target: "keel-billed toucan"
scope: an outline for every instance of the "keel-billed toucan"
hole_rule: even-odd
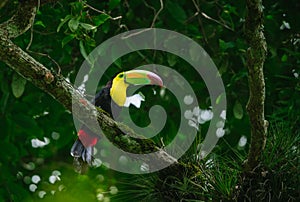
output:
[[[92,102],[95,106],[100,107],[105,111],[112,116],[112,110],[119,110],[125,106],[129,106],[128,99],[126,92],[129,85],[156,85],[163,86],[162,79],[157,75],[149,71],[143,70],[130,70],[132,71],[122,72],[118,74],[110,81],[106,85],[95,97]],[[91,164],[93,160],[93,149],[96,144],[98,140],[98,136],[93,132],[84,124],[78,132],[78,138],[72,147],[71,151],[71,155],[76,158],[80,158],[81,157],[84,162]]]

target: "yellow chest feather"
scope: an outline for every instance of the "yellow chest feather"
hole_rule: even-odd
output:
[[[116,104],[120,106],[124,106],[124,104],[126,100],[127,95],[126,92],[128,86],[129,85],[124,82],[124,79],[115,78],[113,81],[112,86],[110,90],[110,93],[111,97]]]

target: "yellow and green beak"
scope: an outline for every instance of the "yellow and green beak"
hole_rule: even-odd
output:
[[[132,70],[120,73],[113,79],[112,84],[110,91],[110,95],[112,99],[117,105],[122,106],[126,103],[127,96],[126,93],[127,87],[130,85],[156,85],[163,86],[163,82],[161,78],[159,76],[152,72],[144,70]]]
[[[163,86],[163,82],[161,78],[156,74],[152,72],[144,70],[132,70],[124,72],[124,82],[128,84],[135,85],[156,85]]]

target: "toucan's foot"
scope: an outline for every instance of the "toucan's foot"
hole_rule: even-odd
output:
[[[82,158],[82,161],[88,163],[90,165],[92,165],[94,159],[93,155],[94,151],[94,147],[92,146],[85,147],[79,139],[77,139],[75,143],[73,145],[70,152],[73,157],[78,161],[79,158]]]
[[[80,158],[74,157],[73,163],[74,169],[77,173],[84,174],[86,173],[89,167],[89,165]]]

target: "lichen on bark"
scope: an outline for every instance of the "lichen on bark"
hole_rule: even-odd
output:
[[[249,45],[247,52],[247,64],[248,72],[249,90],[250,94],[247,106],[247,110],[249,115],[251,128],[251,142],[247,160],[245,164],[245,171],[250,171],[254,169],[259,163],[259,159],[263,150],[265,146],[268,122],[265,119],[264,112],[265,90],[265,85],[263,69],[267,51],[266,39],[265,39],[263,31],[263,6],[261,0],[247,0],[247,15],[245,23],[245,33],[246,39]]]

